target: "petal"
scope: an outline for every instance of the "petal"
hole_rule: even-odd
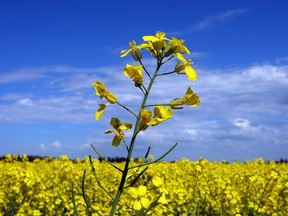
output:
[[[157,116],[161,116],[162,115],[161,112],[164,107],[165,106],[156,106],[154,109],[154,115]]]
[[[132,128],[132,124],[129,122],[124,122],[117,128],[120,130],[130,130]]]
[[[185,64],[186,62],[187,64],[187,61],[181,53],[176,53],[175,55],[179,60]]]
[[[185,65],[179,63],[179,64],[176,65],[174,70],[178,73],[185,69],[186,68]]]
[[[141,186],[138,187],[138,192],[139,196],[144,196],[146,194],[147,190],[146,186],[141,185]]]
[[[116,147],[120,145],[121,141],[121,139],[117,136],[115,134],[115,136],[112,142],[112,146]]]
[[[151,203],[147,198],[143,197],[139,200],[141,200],[141,203],[143,207],[147,209],[150,205]]]
[[[123,71],[123,74],[130,77],[131,80],[134,81],[136,86],[138,86],[142,84],[144,80],[142,73],[143,67],[142,65],[132,65],[134,66],[127,64]],[[133,57],[137,58],[139,57],[135,56]]]
[[[153,185],[157,187],[158,187],[163,184],[163,180],[159,177],[158,178],[157,176],[153,178],[152,181]]]
[[[115,95],[108,91],[105,86],[101,81],[97,81],[93,83],[93,87],[95,88],[96,92],[96,94],[100,96],[100,98],[101,100],[104,96],[106,98],[108,102],[112,104],[115,103],[116,103],[117,99]]]
[[[112,93],[107,91],[107,93],[105,97],[109,103],[113,104],[116,103],[117,99],[117,97]]]
[[[133,187],[129,188],[129,194],[132,198],[137,199],[138,197],[138,189]]]
[[[155,116],[157,116],[161,118],[166,118],[170,116],[171,118],[173,113],[173,112],[168,106],[167,108],[163,106],[157,106],[154,108],[154,112]]]
[[[144,119],[148,119],[152,117],[152,111],[148,110],[146,110],[142,109],[140,113],[141,117]]]
[[[107,91],[105,85],[100,81],[95,81],[97,82],[93,82],[93,84],[92,84],[96,91],[96,94],[100,96],[105,92]]]
[[[148,110],[141,109],[140,114],[142,118],[141,121],[139,125],[139,129],[143,131],[147,129],[148,126],[147,123],[148,122],[151,120],[152,115],[152,111]]]
[[[188,66],[187,68],[186,66],[185,73],[187,74],[188,80],[196,81],[197,77],[197,74],[195,70],[190,66]]]
[[[133,209],[136,210],[141,210],[142,208],[142,206],[140,200],[136,200],[133,205]]]
[[[141,38],[145,41],[151,41],[155,40],[155,36],[144,36]]]
[[[131,66],[130,64],[126,64],[126,66],[123,71],[124,75],[129,76],[130,76],[130,72],[129,74]]]
[[[181,48],[180,48],[183,53],[191,54],[190,53],[190,52],[187,47],[183,45]]]
[[[154,116],[151,120],[151,121],[148,122],[147,125],[151,125],[154,126],[158,124],[167,120],[172,117],[173,113],[173,111],[172,109],[168,107],[166,108],[163,106],[156,106],[154,109]]]
[[[146,49],[150,47],[150,45],[145,43],[143,44],[142,44],[138,46],[137,47],[137,48],[142,49],[144,49],[142,48]]]
[[[127,56],[132,50],[133,49],[129,49],[127,50],[123,50],[121,51],[122,55],[120,56],[121,58]]]
[[[105,134],[114,133],[115,133],[115,131],[110,129],[109,129],[105,131]]]
[[[157,119],[158,118],[152,118],[148,123],[147,121],[147,125],[152,126],[154,126],[160,123]]]
[[[166,199],[165,195],[162,195],[158,201],[158,202],[163,204],[167,204],[168,202]]]
[[[171,106],[169,107],[173,107],[171,108],[182,105],[184,104],[184,100],[181,98],[176,98],[172,100],[171,100],[169,105]]]
[[[189,99],[188,98],[186,104],[192,106],[198,106],[200,103],[200,98],[197,94],[193,94]]]
[[[188,87],[184,97],[184,99],[187,95],[188,97],[194,94],[192,89],[190,88],[192,87]]]
[[[106,104],[99,104],[100,108],[96,111],[95,118],[96,120],[100,120],[101,117],[104,111],[107,106]]]
[[[111,118],[110,124],[113,128],[117,130],[121,123],[119,119],[117,118]]]

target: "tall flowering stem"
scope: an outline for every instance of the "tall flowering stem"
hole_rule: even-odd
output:
[[[99,158],[105,160],[114,168],[121,172],[121,179],[115,197],[111,197],[111,192],[104,188],[97,176],[91,160],[91,165],[98,184],[112,199],[112,204],[109,216],[113,216],[116,212],[116,208],[120,206],[120,198],[124,191],[127,191],[135,201],[132,207],[128,207],[133,210],[139,215],[143,215],[150,211],[156,206],[158,202],[165,202],[162,191],[157,199],[152,202],[145,195],[148,190],[145,185],[141,185],[137,188],[133,187],[135,182],[147,169],[149,165],[156,163],[162,159],[175,148],[178,143],[174,145],[160,157],[153,161],[144,160],[140,165],[131,166],[133,151],[136,144],[137,135],[141,132],[143,132],[150,126],[155,126],[166,121],[172,117],[173,113],[173,109],[178,110],[183,108],[182,105],[197,106],[200,102],[199,96],[192,91],[190,86],[183,98],[179,98],[171,99],[170,103],[152,104],[146,104],[148,98],[156,78],[160,76],[178,74],[186,74],[188,79],[194,81],[198,78],[196,72],[192,67],[192,61],[184,59],[184,54],[190,54],[190,52],[184,44],[184,40],[179,40],[175,38],[168,39],[164,32],[157,32],[155,36],[143,36],[144,43],[137,46],[135,41],[130,42],[130,48],[121,52],[121,57],[126,57],[129,53],[139,65],[133,65],[127,64],[123,71],[124,75],[129,77],[134,83],[135,87],[140,89],[143,94],[143,99],[138,111],[138,116],[126,106],[119,102],[116,96],[108,90],[100,80],[93,83],[96,93],[101,99],[105,98],[108,104],[99,104],[100,108],[96,111],[95,118],[99,121],[108,105],[118,105],[123,108],[136,118],[133,134],[129,146],[126,143],[124,131],[132,129],[132,124],[129,122],[123,122],[119,119],[115,117],[111,119],[110,123],[113,128],[105,131],[106,134],[113,133],[114,137],[112,141],[112,146],[116,147],[123,143],[127,150],[127,155],[124,169],[117,168],[117,166],[106,160],[104,156],[93,146],[94,151],[98,154]],[[147,50],[156,60],[156,68],[152,76],[148,71],[142,62],[142,50]],[[171,71],[159,74],[161,66],[175,57],[179,61]],[[134,178],[133,183],[128,184],[129,177],[128,176],[129,171],[132,171]],[[149,81],[147,88],[144,82],[143,69]],[[138,170],[143,166],[147,167],[138,174]],[[149,107],[154,107],[154,116],[151,110],[147,109]],[[150,148],[149,147],[144,159],[147,159]],[[121,206],[124,204],[121,201]]]
[[[110,216],[114,215],[118,203],[121,195],[123,191],[126,180],[127,175],[129,170],[129,167],[133,151],[135,143],[137,136],[140,131],[139,129],[139,125],[141,120],[141,111],[145,106],[147,100],[151,89],[153,85],[154,81],[159,70],[161,65],[161,61],[157,63],[157,68],[154,74],[151,79],[148,87],[143,99],[139,112],[134,128],[134,130],[129,149],[125,164],[125,167],[123,171],[121,181],[118,188],[118,191],[115,198],[110,212]]]

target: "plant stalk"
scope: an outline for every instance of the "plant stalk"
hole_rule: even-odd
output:
[[[153,76],[150,81],[149,85],[145,94],[140,108],[134,129],[133,135],[131,141],[129,148],[128,154],[126,159],[125,166],[123,171],[122,176],[118,189],[117,193],[113,202],[111,210],[109,215],[112,216],[115,214],[116,208],[119,201],[124,188],[125,183],[129,168],[130,162],[132,155],[133,150],[136,139],[137,136],[140,131],[139,130],[139,126],[141,118],[141,111],[145,106],[147,100],[151,89],[155,79],[161,66],[161,60],[159,61],[157,61],[157,67]]]

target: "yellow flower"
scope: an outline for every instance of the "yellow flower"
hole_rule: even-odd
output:
[[[142,210],[140,209],[145,208],[147,209],[150,205],[151,203],[149,199],[145,197],[147,190],[146,186],[142,186],[142,185],[137,188],[129,188],[129,195],[133,198],[135,199],[133,206],[133,209],[136,210]]]
[[[153,113],[149,110],[146,110],[142,109],[140,113],[140,114],[142,118],[142,119],[139,125],[139,129],[143,131],[147,129],[148,125],[146,124],[151,120],[152,114]]]
[[[159,51],[163,49],[165,45],[165,41],[169,39],[165,37],[167,35],[163,32],[161,32],[157,31],[155,36],[143,36],[143,40],[147,42],[153,46],[151,48],[157,51]]]
[[[154,186],[158,187],[162,185],[163,185],[163,179],[157,176],[155,176],[154,178],[153,176],[152,182]]]
[[[167,41],[169,42],[167,43],[171,45],[171,46],[169,50],[166,50],[171,53],[171,52],[174,53],[179,53],[177,52],[181,51],[183,55],[185,53],[190,54],[190,52],[187,47],[182,44],[184,44],[184,40],[180,40],[174,37],[172,37],[172,40]]]
[[[173,114],[173,110],[171,108],[167,107],[167,108],[163,106],[155,106],[154,111],[154,115],[152,119],[148,122],[145,124],[149,125],[154,126],[167,120],[171,118]]]
[[[101,107],[96,111],[95,118],[96,120],[100,120],[101,117],[104,111],[108,104],[97,104]]]
[[[128,130],[132,128],[132,124],[129,122],[123,122],[122,124],[118,118],[111,118],[110,124],[114,129],[115,130],[111,129],[105,131],[105,134],[110,133],[114,133],[115,135],[115,136],[112,142],[112,146],[116,146],[115,147],[119,145],[121,141],[125,137],[123,132],[121,131],[124,130]]]
[[[199,105],[200,101],[200,100],[199,96],[192,91],[191,87],[188,87],[188,88],[183,98],[177,98],[173,99],[170,103],[170,107],[173,108],[177,108],[177,106],[184,105],[195,106]]]
[[[158,202],[163,204],[167,204],[168,202],[166,198],[165,194],[163,194],[158,201]]]
[[[131,53],[132,57],[137,61],[141,60],[142,56],[142,52],[141,49],[145,48],[149,48],[149,45],[147,44],[143,44],[136,46],[136,42],[134,41],[133,41],[129,43],[130,47],[131,48],[127,50],[123,50],[121,51],[122,55],[119,57],[124,57],[128,54]]]
[[[195,81],[197,78],[197,74],[195,70],[191,67],[191,63],[192,65],[193,63],[189,58],[188,62],[183,56],[181,53],[176,53],[175,55],[179,60],[175,67],[175,71],[178,73],[182,71],[184,69],[187,76],[189,81],[190,80]]]
[[[93,83],[93,87],[95,88],[96,92],[96,94],[100,96],[100,99],[104,98],[103,97],[107,99],[108,102],[112,104],[116,103],[117,99],[117,97],[112,93],[107,90],[104,84],[100,81],[97,81]]]
[[[134,65],[134,66],[127,64],[123,71],[124,75],[129,76],[130,76],[130,79],[135,82],[135,86],[137,87],[141,86],[142,82],[143,84],[144,79],[142,73],[143,67],[141,64],[140,66]]]

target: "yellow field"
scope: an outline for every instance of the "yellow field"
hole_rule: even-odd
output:
[[[194,162],[183,159],[173,163],[163,162],[149,166],[145,174],[132,186],[136,188],[141,185],[146,185],[148,190],[146,196],[152,203],[162,191],[162,196],[151,215],[288,215],[288,164],[277,164],[273,162],[266,164],[263,160],[259,159],[252,162],[227,164],[219,162],[209,162],[205,159]],[[87,197],[95,210],[99,211],[100,215],[107,215],[110,209],[111,199],[98,185],[92,172],[88,157],[81,161],[73,162],[63,155],[59,160],[52,159],[38,160],[29,163],[23,156],[23,162],[13,161],[13,157],[9,157],[0,162],[0,215],[55,215],[73,215],[74,210],[72,199],[71,185],[74,181],[75,198],[80,215],[88,215],[91,209],[87,209],[82,195],[81,182],[84,170],[87,170],[85,185]],[[120,173],[105,162],[93,160],[97,175],[102,183],[112,194],[116,194]],[[133,215],[132,207],[135,200],[129,195],[129,188],[122,195],[121,204],[116,215]],[[114,164],[122,168],[122,163]]]

